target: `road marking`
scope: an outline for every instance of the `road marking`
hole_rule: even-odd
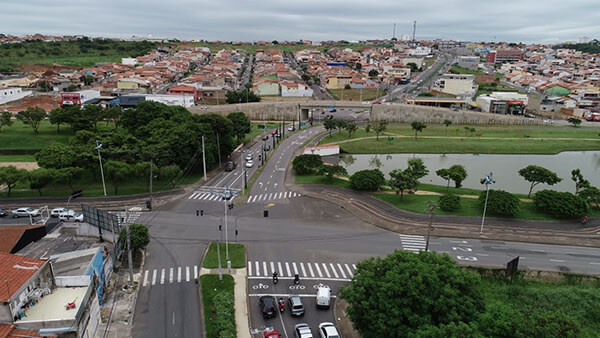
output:
[[[312,268],[311,263],[307,263],[307,267],[308,266],[311,277],[312,277],[316,276],[314,274],[314,272]]]
[[[198,272],[197,265],[194,265],[194,279],[197,279],[198,277]]]
[[[291,273],[290,267],[288,262],[285,262],[286,272],[287,270],[287,276],[292,276]]]
[[[327,276],[327,277],[331,278],[331,276],[329,272],[325,263],[322,263],[323,268]]]
[[[148,282],[148,276],[149,272],[147,269],[144,274],[144,277],[143,286],[146,286]]]
[[[255,262],[256,271],[256,275],[259,276],[260,276],[260,266],[258,261]]]
[[[270,193],[268,197],[269,201],[271,199],[272,193]]]
[[[267,276],[268,276],[268,271],[266,262],[263,262],[263,267],[264,275]]]
[[[248,261],[248,265],[247,263],[248,269],[248,274],[251,275],[252,275],[252,266],[251,261]]]
[[[162,269],[161,273],[161,277],[160,284],[164,284],[165,280],[165,269]]]
[[[170,268],[169,277],[169,283],[173,283],[173,280],[174,272],[173,268]]]
[[[299,263],[302,271],[303,277],[306,277],[307,276],[305,268],[303,263],[301,262]]]
[[[475,254],[478,256],[482,256],[486,257],[490,255],[486,254]]]
[[[599,265],[600,265],[600,263],[596,262],[591,262],[588,264]]]
[[[190,271],[189,266],[186,266],[186,282],[189,282],[190,280]]]
[[[281,262],[277,262],[277,263],[279,274],[283,276],[283,272],[284,272],[282,268]]]
[[[271,273],[272,275],[275,271],[274,264],[275,263],[271,261],[270,263]]]
[[[352,264],[353,269],[356,270],[356,265],[354,264]]]
[[[339,276],[333,264],[331,263],[329,264],[335,277],[335,278],[339,278]]]
[[[343,278],[346,279],[347,277],[343,269],[342,265],[338,263],[337,265],[341,273]]]
[[[182,281],[181,280],[182,271],[181,267],[178,267],[177,277],[177,281],[178,283]]]
[[[562,260],[550,259],[550,261],[555,262],[561,262],[561,263],[566,261]]]
[[[155,285],[156,284],[157,270],[155,269],[153,270],[152,281],[152,285]]]
[[[349,266],[347,265],[349,264],[344,264],[348,272],[350,277],[352,278],[353,277],[353,273]]]
[[[292,264],[295,276],[297,273],[298,275],[298,271],[297,266],[295,262],[292,262]]]
[[[287,198],[288,191],[287,193],[287,190],[284,194],[284,198]]]

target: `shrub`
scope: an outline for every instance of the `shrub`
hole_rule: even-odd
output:
[[[378,169],[374,169],[372,170],[362,170],[355,173],[350,177],[350,184],[352,189],[366,191],[374,191],[378,190],[381,185],[385,182],[384,174]]]
[[[219,333],[219,338],[232,338],[236,337],[236,332],[234,310],[234,298],[232,294],[228,293],[219,293],[213,297],[213,305],[215,309],[216,318],[215,322],[217,329]]]
[[[460,201],[460,197],[456,195],[452,194],[445,194],[441,196],[440,196],[438,205],[442,210],[447,211],[454,211],[460,209],[461,206]]]
[[[549,190],[543,190],[536,193],[533,198],[535,207],[539,210],[550,214],[558,218],[578,218],[584,216],[588,210],[588,205],[585,199],[568,192],[560,192]]]
[[[487,205],[487,212],[498,215],[505,216],[513,216],[519,212],[520,208],[520,202],[518,198],[511,194],[505,191],[499,190],[489,190],[489,195]],[[479,197],[479,200],[483,209],[486,197],[486,191],[482,191]]]
[[[319,155],[309,154],[300,155],[295,158],[292,163],[294,169],[297,175],[306,175],[312,173],[316,169],[320,167],[323,163]]]

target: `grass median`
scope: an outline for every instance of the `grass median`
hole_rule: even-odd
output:
[[[239,244],[229,243],[228,246],[231,263],[231,268],[244,268],[246,263],[245,254],[245,247],[243,244]],[[208,251],[204,259],[202,267],[209,269],[214,269],[218,268],[218,264],[217,243],[211,243]],[[226,247],[225,243],[219,244],[221,263],[222,267],[227,267],[226,262]]]
[[[220,333],[226,328],[235,330],[235,321],[233,297],[234,297],[234,281],[232,276],[228,275],[223,275],[223,280],[220,281],[218,275],[214,274],[200,275],[200,282],[202,289],[202,299],[204,311],[204,320],[206,328],[206,333],[208,338],[215,338],[220,337]],[[231,302],[227,299],[223,302],[223,298],[230,298]]]

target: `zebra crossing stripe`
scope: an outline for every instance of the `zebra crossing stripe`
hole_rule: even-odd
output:
[[[347,265],[349,264],[344,264],[348,272],[350,277],[352,278],[353,277],[353,273],[349,266]]]
[[[292,264],[294,272],[294,275],[298,274],[298,271],[297,266],[295,262],[292,263]]]
[[[182,273],[181,267],[178,267],[177,277],[177,281],[178,283],[181,282],[181,271]]]
[[[162,269],[161,273],[161,277],[160,284],[164,284],[165,280],[165,269]]]
[[[152,280],[152,285],[155,285],[156,281],[157,274],[157,270],[156,269],[153,271]]]
[[[287,198],[288,191],[287,193],[287,190],[284,194],[284,198]]]
[[[335,277],[335,278],[339,278],[339,276],[333,264],[331,263],[329,264]]]
[[[189,266],[186,266],[186,282],[189,282],[190,280],[190,271]]]
[[[248,274],[251,275],[252,275],[252,266],[251,261],[248,261],[248,265],[247,263],[248,269]]]
[[[278,273],[281,275],[283,275],[283,271],[284,272],[282,268],[281,262],[277,262],[278,269]]]
[[[173,275],[174,277],[173,272],[174,272],[172,267],[171,269],[170,267],[169,274],[169,283],[172,283],[173,281]]]
[[[196,265],[194,267],[194,279],[197,279],[198,277],[198,269]]]
[[[340,272],[341,272],[343,278],[346,279],[347,277],[344,271],[342,266],[340,266],[342,265],[338,263],[337,266],[338,267]]]
[[[147,269],[144,274],[143,286],[146,286],[148,282],[148,276],[149,272]]]
[[[307,263],[307,267],[308,266],[311,277],[312,277],[316,276],[314,274],[314,272],[312,268],[311,263]]]
[[[291,276],[291,274],[290,267],[288,262],[285,262],[286,272],[287,270],[287,276]]]
[[[328,278],[331,278],[331,276],[329,272],[325,263],[322,263],[323,268]]]
[[[272,195],[272,193],[269,193],[268,199],[270,200]]]
[[[319,276],[319,277],[323,277],[323,275],[322,274],[319,266],[318,263],[314,263],[316,269]]]
[[[268,276],[268,274],[267,263],[265,262],[263,262],[263,267],[264,275],[267,276]]]
[[[303,263],[301,261],[300,265],[302,272],[303,276],[305,277],[307,276],[305,268]]]
[[[256,271],[256,275],[259,276],[260,276],[260,266],[258,261],[256,262],[255,263]]]

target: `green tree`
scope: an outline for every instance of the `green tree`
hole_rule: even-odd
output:
[[[408,166],[407,170],[409,170],[415,178],[416,179],[418,180],[426,176],[429,172],[422,159],[418,158],[413,158],[408,160]]]
[[[370,78],[373,78],[378,76],[379,74],[378,70],[375,69],[371,69],[368,74]]]
[[[36,107],[29,107],[24,111],[22,111],[17,114],[17,119],[22,121],[23,123],[32,127],[33,131],[37,134],[40,125],[42,120],[46,117],[46,112],[42,108]]]
[[[387,128],[387,121],[383,120],[381,121],[380,121],[374,126],[371,128],[375,131],[376,135],[376,139],[378,140],[379,135],[383,133]]]
[[[406,65],[409,66],[411,68],[411,72],[413,72],[413,73],[418,71],[419,67],[414,62],[410,62]]]
[[[443,168],[436,171],[436,174],[445,180],[447,180],[447,188],[448,190],[451,177],[450,179],[450,170],[446,168]]]
[[[494,190],[490,189],[488,198],[487,207],[487,212],[498,215],[503,216],[513,216],[520,211],[520,200],[513,195],[505,191],[499,190]],[[486,192],[485,190],[480,193],[479,200],[482,209],[483,209],[486,197]]]
[[[461,206],[460,201],[460,197],[454,194],[448,193],[445,194],[439,197],[439,202],[438,204],[442,210],[447,211],[454,211],[460,209]]]
[[[129,226],[130,230],[131,248],[134,254],[139,250],[145,248],[149,244],[150,240],[148,229],[145,225],[135,223],[131,223]],[[123,226],[120,231],[118,239],[122,246],[122,250],[127,248],[127,230],[125,226]]]
[[[178,166],[174,165],[169,165],[161,168],[160,167],[159,176],[160,180],[170,181],[176,178],[183,173],[182,172],[182,171]]]
[[[397,169],[390,171],[390,185],[396,192],[396,194],[400,194],[400,198],[403,199],[403,192],[406,190],[412,191],[416,189],[419,183],[417,179],[412,172],[408,169],[404,170],[400,169]]]
[[[586,189],[584,188],[590,187],[590,182],[584,178],[582,174],[580,169],[575,169],[571,171],[572,176],[571,178],[575,183],[575,194],[577,195],[581,189]]]
[[[226,93],[226,102],[230,104],[233,104],[243,102],[260,102],[261,98],[252,91],[251,91],[247,89],[243,89],[245,90],[235,91],[230,91]]]
[[[415,141],[417,138],[417,132],[422,132],[426,127],[427,126],[423,123],[419,121],[415,121],[411,122],[411,127],[415,132]]]
[[[62,108],[56,108],[51,111],[50,111],[48,115],[50,123],[53,124],[57,125],[57,133],[61,132],[60,131],[60,126],[61,124],[70,123],[71,121],[71,117],[69,113],[69,112]]]
[[[370,123],[369,123],[365,126],[364,130],[365,128],[365,131],[367,134],[371,131],[372,127]]]
[[[334,121],[335,125],[338,130],[338,133],[341,133],[342,129],[344,129],[346,125],[347,124],[345,120],[341,119],[335,119],[331,120]]]
[[[6,166],[4,167],[0,167],[0,185],[6,185],[8,192],[8,197],[10,197],[12,190],[18,182],[23,181],[27,181],[29,174],[26,169],[18,169],[14,166]]]
[[[452,166],[449,168],[445,168],[437,170],[436,174],[447,181],[447,189],[449,186],[450,180],[453,180],[456,188],[460,188],[462,186],[462,182],[468,176],[465,167],[457,164]]]
[[[227,115],[227,118],[232,122],[233,128],[233,132],[237,139],[237,144],[241,144],[246,134],[251,133],[251,122],[249,118],[242,112],[232,112]]]
[[[452,121],[448,119],[445,119],[443,122],[444,126],[445,124],[446,130],[445,128],[446,134],[447,137],[448,128],[452,123]]]
[[[354,133],[358,128],[356,122],[352,121],[350,121],[346,123],[345,128],[348,133],[348,137],[350,138],[352,133]]]
[[[112,122],[114,126],[114,129],[117,130],[118,124],[122,114],[122,109],[118,106],[115,106],[104,109],[102,113],[102,117],[106,122],[108,126],[108,122]]]
[[[350,84],[346,84],[344,87],[344,89],[351,89],[351,85]]]
[[[351,284],[341,289],[341,297],[350,304],[346,311],[361,336],[366,338],[385,337],[418,337],[429,336],[433,327],[446,331],[449,326],[460,326],[475,321],[484,307],[480,278],[477,274],[464,270],[448,254],[440,255],[434,252],[421,252],[417,254],[400,250],[396,251],[384,258],[372,258],[358,263]]]
[[[29,172],[29,178],[30,188],[38,191],[40,196],[42,196],[42,189],[53,181],[57,175],[56,169],[50,169],[40,168]]]
[[[73,187],[73,183],[77,180],[81,178],[83,174],[83,169],[78,167],[66,167],[58,169],[55,173],[55,177],[54,181],[61,184],[67,184],[73,192],[75,190]]]
[[[318,171],[317,171],[319,175],[326,176],[330,182],[333,180],[334,175],[347,175],[347,170],[342,166],[338,165],[334,165],[322,164],[323,165],[319,166]]]
[[[574,127],[578,127],[581,123],[582,121],[580,119],[573,117],[567,119],[568,123],[569,123]]]
[[[34,155],[39,166],[43,168],[50,168],[59,169],[67,167],[75,167],[79,165],[77,161],[77,154],[75,150],[72,146],[57,142],[45,147]]]
[[[527,181],[531,183],[528,195],[529,198],[534,187],[540,183],[548,184],[549,185],[553,185],[563,180],[559,176],[552,171],[540,166],[530,165],[519,170],[518,173],[521,176]]]
[[[38,82],[37,85],[40,90],[44,92],[48,92],[48,91],[52,90],[52,86],[50,82],[44,80]]]
[[[6,126],[8,127],[12,125],[13,123],[12,119],[12,115],[11,113],[7,111],[2,111],[4,112],[0,113],[0,133],[2,128],[2,127]]]
[[[94,81],[94,80],[93,76],[89,75],[85,75],[83,79],[84,85],[87,86],[91,85]]]
[[[595,187],[588,187],[579,192],[578,196],[586,200],[587,201],[589,206],[591,207],[595,206],[598,209],[600,209],[600,189],[599,189]]]
[[[326,119],[323,121],[323,125],[325,129],[329,131],[329,137],[331,137],[332,131],[334,129],[337,127],[336,121],[333,119]]]
[[[79,111],[81,112],[80,116],[88,119],[90,124],[93,124],[93,128],[96,132],[97,130],[97,123],[102,120],[103,116],[103,112],[102,107],[101,107],[97,105],[87,105],[82,109]]]
[[[358,71],[360,71],[362,68],[362,64],[359,62],[358,61],[355,65],[355,69]]]
[[[586,200],[581,197],[568,192],[560,192],[549,190],[542,190],[535,193],[533,197],[534,206],[541,212],[548,213],[558,218],[578,218],[584,216],[588,210],[588,204]]]
[[[117,195],[118,193],[118,188],[120,184],[126,181],[134,175],[135,168],[127,163],[122,161],[108,160],[104,165],[104,171],[107,179],[112,183],[114,190],[114,194]]]
[[[320,167],[323,163],[321,157],[315,154],[303,154],[295,157],[292,163],[292,167],[295,171],[297,175],[306,175],[312,173],[316,169]]]
[[[383,173],[378,169],[367,170],[358,171],[351,175],[349,180],[351,188],[355,190],[370,191],[375,191],[379,190],[380,186],[385,182],[385,178]]]

